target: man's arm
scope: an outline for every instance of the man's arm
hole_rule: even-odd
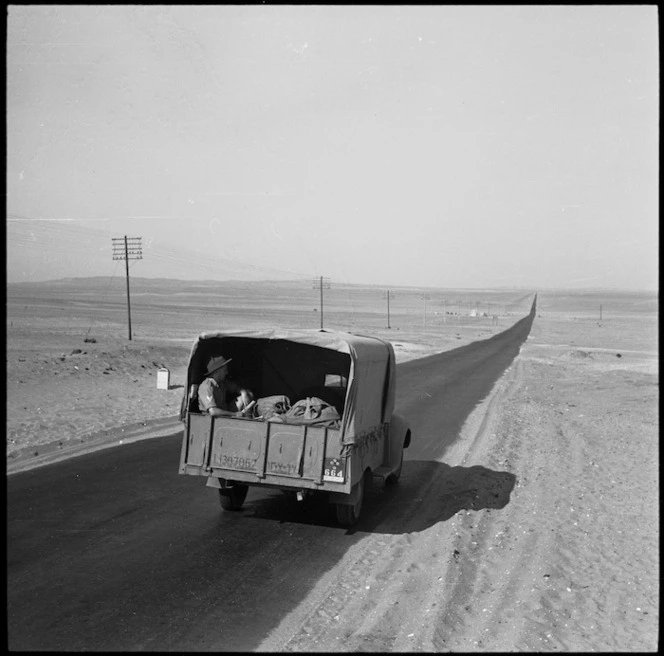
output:
[[[206,412],[212,416],[216,417],[223,416],[243,416],[251,414],[254,402],[245,402],[245,406],[242,411],[225,410],[218,407],[215,392],[215,383],[210,379],[206,379],[200,384],[198,394],[199,408],[201,412]],[[236,389],[236,384],[233,384],[232,390]],[[238,391],[241,389],[238,385],[237,387]],[[243,392],[243,399],[246,397]]]
[[[208,413],[212,416],[216,417],[221,416],[236,416],[240,414],[239,412],[234,412],[221,409],[215,406],[211,406],[213,407],[208,408]]]

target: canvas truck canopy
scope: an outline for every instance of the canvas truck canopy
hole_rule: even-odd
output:
[[[329,391],[336,389],[342,400],[341,439],[343,444],[351,445],[380,429],[383,423],[390,422],[394,408],[395,384],[395,358],[392,344],[378,338],[333,331],[305,330],[274,330],[265,331],[207,332],[197,336],[191,350],[180,418],[186,417],[188,393],[192,385],[199,385],[205,377],[206,367],[211,357],[222,355],[233,360],[229,365],[230,377],[251,390],[257,398],[280,394],[288,396],[292,403],[308,396],[323,396],[321,389]]]

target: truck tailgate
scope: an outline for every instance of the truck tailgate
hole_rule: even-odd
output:
[[[320,486],[325,482],[344,483],[344,468],[340,456],[340,437],[338,429],[221,417],[214,418],[204,415],[190,414],[187,424],[180,471],[184,473],[210,475],[241,480],[297,487],[307,481]]]

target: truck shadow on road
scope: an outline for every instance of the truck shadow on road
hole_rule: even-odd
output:
[[[394,534],[419,532],[450,519],[460,511],[494,511],[503,509],[508,503],[516,483],[516,476],[510,472],[493,470],[481,465],[453,467],[443,463],[426,461],[405,461],[401,482],[396,486],[375,485],[366,499],[363,515],[354,529],[363,531]]]
[[[443,463],[427,461],[405,461],[402,479],[396,486],[386,486],[378,479],[366,493],[361,516],[357,524],[348,530],[340,527],[336,521],[333,509],[322,495],[299,502],[291,495],[279,494],[250,501],[243,512],[249,517],[292,523],[336,527],[348,534],[365,532],[391,534],[399,534],[423,531],[437,524],[448,520],[461,511],[500,510],[508,504],[516,482],[516,476],[510,472],[493,470],[480,465],[465,467],[452,467]]]

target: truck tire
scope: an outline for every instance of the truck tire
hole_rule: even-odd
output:
[[[367,480],[372,474],[367,470],[362,478],[357,484],[359,488],[358,491],[358,499],[354,505],[339,504],[335,504],[335,507],[337,520],[340,525],[349,527],[355,524],[358,520],[361,512],[365,490],[367,486]]]
[[[403,464],[403,447],[401,452],[399,465],[395,471],[387,476],[385,480],[385,485],[396,485],[398,482],[401,475]]]
[[[224,489],[219,489],[220,504],[224,510],[233,511],[240,510],[246,498],[248,491],[248,485],[237,485]]]

